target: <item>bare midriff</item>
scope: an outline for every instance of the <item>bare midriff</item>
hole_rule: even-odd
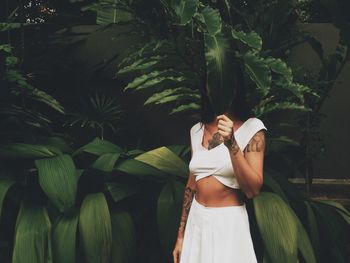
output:
[[[195,198],[197,202],[205,206],[210,207],[236,206],[240,206],[244,204],[242,193],[241,189],[236,189],[225,186],[214,177],[212,176],[209,176],[202,178],[196,182],[196,189],[197,189]]]

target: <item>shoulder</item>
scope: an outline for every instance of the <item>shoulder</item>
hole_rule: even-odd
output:
[[[263,129],[263,130],[267,131],[267,129],[263,121],[260,119],[256,117],[252,117],[247,120],[247,125],[248,129],[255,133]]]
[[[199,131],[201,127],[201,123],[199,122],[198,122],[193,125],[192,126],[190,129],[190,134],[193,135],[197,133]]]

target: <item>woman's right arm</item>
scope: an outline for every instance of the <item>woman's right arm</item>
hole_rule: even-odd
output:
[[[195,176],[190,172],[189,171],[188,179],[185,187],[184,194],[182,209],[182,210],[179,227],[178,232],[177,239],[175,247],[173,251],[173,255],[174,263],[179,263],[181,251],[182,251],[182,246],[184,235],[184,233],[187,221],[188,216],[193,199],[196,192],[196,185]],[[192,147],[191,149],[191,157],[192,155]]]
[[[195,177],[190,171],[188,178],[187,183],[184,190],[184,194],[183,201],[181,217],[178,232],[178,238],[183,238],[186,225],[188,216],[193,199],[196,192],[196,186]]]

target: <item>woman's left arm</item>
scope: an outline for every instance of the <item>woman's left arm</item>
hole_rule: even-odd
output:
[[[228,148],[230,155],[236,178],[240,187],[247,197],[248,198],[252,198],[260,193],[260,190],[263,184],[263,170],[265,146],[265,131],[262,129],[255,133],[247,145],[243,152],[239,147],[234,137],[233,128],[233,122],[225,115],[218,116],[219,122],[218,126],[220,134],[224,138],[225,144]]]
[[[242,190],[248,198],[252,198],[260,193],[260,190],[263,184],[263,165],[264,161],[265,139],[265,131],[262,129],[256,133],[249,142],[243,153],[240,149],[236,141],[234,139],[231,147],[228,147],[231,158],[232,163],[235,173],[236,178]]]

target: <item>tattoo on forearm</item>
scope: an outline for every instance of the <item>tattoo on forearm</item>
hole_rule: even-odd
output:
[[[234,134],[233,134],[231,139],[224,142],[225,144],[228,148],[230,152],[230,154],[236,155],[240,149],[235,138]]]
[[[184,193],[184,197],[183,204],[182,213],[180,221],[180,227],[179,225],[178,235],[179,237],[183,237],[185,228],[186,227],[187,219],[194,196],[196,192],[196,190],[189,187],[185,187]]]
[[[255,134],[249,142],[246,148],[246,152],[259,152],[264,151],[265,147],[265,132],[262,130],[261,130]]]
[[[219,132],[215,132],[217,133],[214,133],[212,139],[209,140],[208,143],[209,141],[208,148],[209,150],[216,147],[217,146],[222,142],[221,140],[221,136]]]
[[[240,149],[238,145],[236,140],[234,139],[232,143],[231,150],[232,154],[235,155],[237,154]]]

